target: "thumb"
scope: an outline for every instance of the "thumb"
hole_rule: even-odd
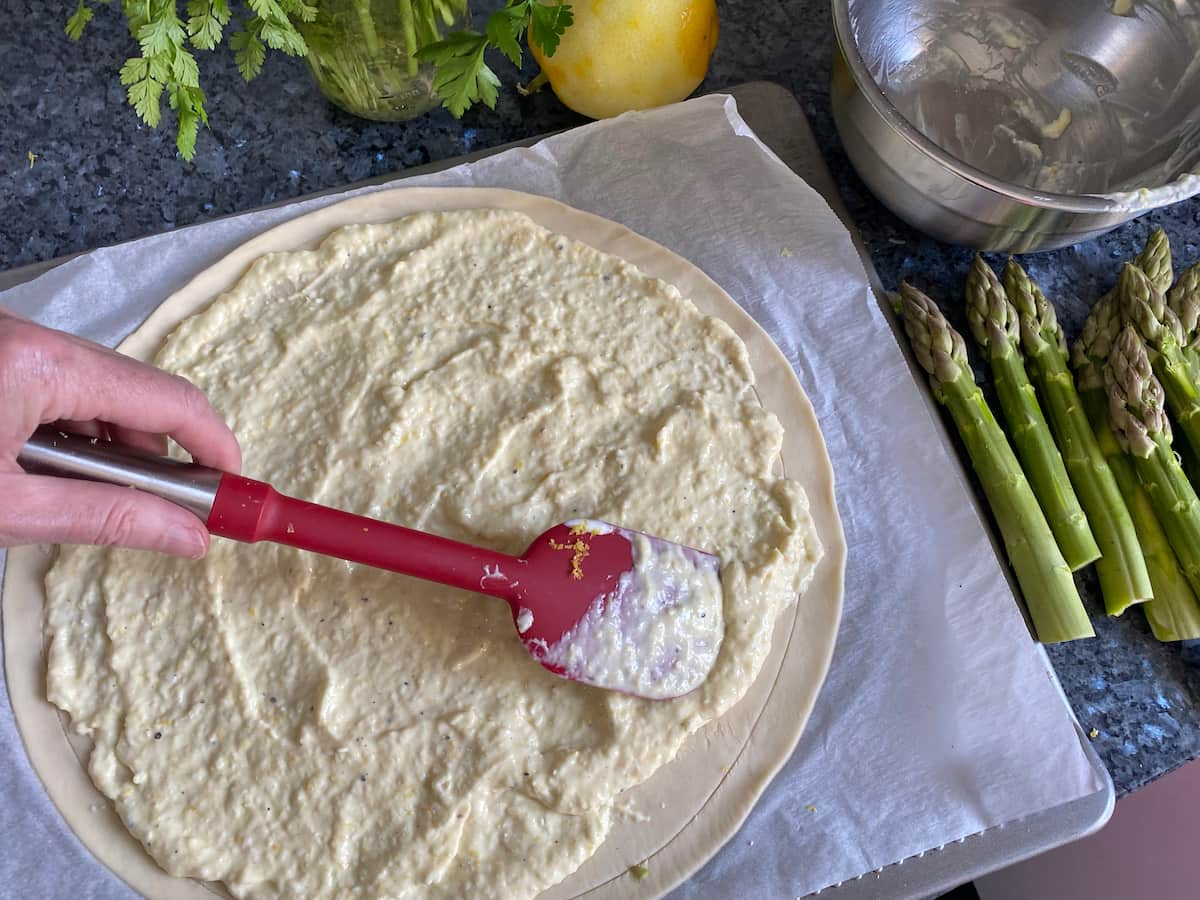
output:
[[[157,551],[193,559],[201,558],[207,550],[209,535],[202,522],[189,511],[154,496],[130,489],[71,479],[22,474],[0,474],[0,547],[39,543],[98,544]]]

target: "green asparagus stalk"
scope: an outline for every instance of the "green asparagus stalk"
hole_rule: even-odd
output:
[[[1194,378],[1200,379],[1200,262],[1183,273],[1167,296],[1167,303],[1180,322],[1185,355],[1191,364]]]
[[[1194,337],[1197,312],[1189,301],[1187,286],[1176,297],[1178,304],[1171,304],[1169,292],[1173,278],[1172,256],[1168,237],[1162,228],[1157,228],[1149,235],[1146,245],[1133,262],[1147,277],[1155,289],[1168,294],[1168,305],[1180,320],[1181,333],[1180,342],[1194,381],[1200,380],[1200,360],[1188,346],[1191,342],[1189,335]],[[1200,455],[1187,440],[1174,445],[1182,466],[1189,479],[1195,482],[1200,473]],[[1189,317],[1190,326],[1185,324],[1180,314],[1181,309]]]
[[[1164,390],[1168,407],[1192,451],[1200,456],[1200,393],[1189,362],[1184,354],[1182,325],[1173,310],[1167,306],[1164,294],[1139,267],[1127,264],[1122,271],[1118,292],[1123,318],[1135,328],[1147,346],[1155,375]]]
[[[964,342],[928,297],[907,283],[901,285],[900,305],[906,331],[919,364],[928,372],[935,399],[945,405],[955,423],[983,487],[1026,602],[1039,641],[1050,643],[1095,636],[1068,566],[1032,490],[1004,434],[992,414],[971,372]]]
[[[967,279],[967,320],[973,335],[989,359],[1003,417],[1017,455],[1066,561],[1072,571],[1078,570],[1100,557],[1099,550],[1026,372],[1019,345],[1019,324],[1016,310],[1009,301],[997,276],[980,256],[976,256]]]
[[[1016,261],[1009,259],[1004,271],[1004,287],[1020,318],[1022,346],[1034,381],[1048,410],[1049,420],[1069,473],[1102,554],[1096,565],[1107,614],[1120,616],[1129,606],[1151,599],[1153,592],[1142,551],[1128,510],[1083,409],[1067,364],[1066,342],[1052,306]]]
[[[1156,638],[1161,641],[1175,641],[1200,637],[1200,606],[1133,467],[1131,457],[1121,449],[1109,423],[1107,394],[1104,384],[1103,372],[1113,343],[1120,330],[1114,297],[1110,296],[1107,310],[1098,303],[1085,324],[1081,338],[1074,344],[1072,361],[1076,368],[1076,379],[1082,403],[1102,452],[1112,471],[1127,507],[1144,556],[1154,598],[1141,606]]]
[[[1117,339],[1105,370],[1110,416],[1117,440],[1131,456],[1135,470],[1189,582],[1196,589],[1200,589],[1200,500],[1185,475],[1171,447],[1171,429],[1164,407],[1164,390],[1154,373],[1147,346],[1133,325],[1126,325]]]
[[[1141,606],[1155,636],[1160,642],[1200,638],[1200,605],[1197,601],[1196,590],[1200,590],[1200,584],[1192,584],[1183,570],[1145,490],[1140,483],[1129,456],[1123,452],[1108,420],[1106,399],[1102,393],[1090,392],[1082,398],[1102,451],[1112,471],[1129,512],[1145,561],[1154,597]]]

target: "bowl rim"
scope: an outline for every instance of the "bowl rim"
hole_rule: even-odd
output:
[[[877,84],[860,52],[850,17],[850,5],[854,0],[832,0],[835,39],[839,50],[851,69],[855,82],[875,111],[897,132],[918,150],[958,176],[980,187],[1027,205],[1066,212],[1103,215],[1130,212],[1112,199],[1099,195],[1071,195],[1026,188],[997,178],[958,159],[922,133],[908,121]]]

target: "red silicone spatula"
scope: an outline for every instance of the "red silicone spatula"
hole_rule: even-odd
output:
[[[271,541],[507,600],[525,648],[549,671],[576,680],[657,700],[688,694],[704,680],[716,657],[723,631],[717,557],[697,550],[588,519],[556,525],[535,539],[522,556],[512,556],[282,495],[266,483],[200,466],[154,456],[111,443],[43,427],[25,444],[17,460],[23,467],[42,473],[84,478],[141,489],[183,506],[202,518],[211,534],[244,542]]]

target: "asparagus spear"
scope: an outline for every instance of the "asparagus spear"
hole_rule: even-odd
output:
[[[1182,325],[1176,314],[1166,304],[1164,294],[1139,267],[1127,264],[1123,269],[1118,287],[1118,294],[1124,319],[1133,325],[1148,347],[1154,373],[1165,392],[1168,406],[1192,451],[1200,456],[1200,393],[1189,362],[1184,354]]]
[[[1120,330],[1119,323],[1122,314],[1115,286],[1095,304],[1084,325],[1082,333],[1073,348],[1072,363],[1076,369],[1077,386],[1081,394],[1089,389],[1105,393],[1103,365]],[[1172,275],[1172,263],[1169,241],[1164,230],[1159,227],[1151,233],[1145,246],[1132,262],[1156,284],[1170,286]]]
[[[1028,378],[1019,347],[1019,325],[1016,310],[1009,301],[999,280],[990,267],[977,254],[967,279],[967,319],[972,333],[989,358],[1003,416],[1018,457],[1067,563],[1074,572],[1100,557],[1100,552],[1071,483],[1062,459]]]
[[[1109,423],[1107,394],[1104,383],[1104,369],[1115,338],[1120,332],[1120,323],[1116,314],[1115,295],[1109,294],[1107,306],[1097,303],[1085,324],[1082,335],[1074,345],[1072,358],[1081,400],[1102,452],[1112,471],[1127,507],[1144,556],[1154,598],[1141,606],[1156,638],[1161,641],[1174,641],[1200,637],[1200,606],[1133,467],[1131,457],[1123,452]]]
[[[1132,457],[1134,467],[1185,574],[1194,588],[1200,589],[1200,500],[1185,475],[1171,447],[1171,429],[1164,408],[1164,389],[1155,375],[1146,345],[1133,325],[1126,325],[1117,339],[1105,370],[1111,420],[1116,438]]]
[[[1133,260],[1133,265],[1138,266],[1160,292],[1166,293],[1174,281],[1172,257],[1169,239],[1164,229],[1156,228],[1151,232],[1143,249]]]
[[[1105,394],[1103,367],[1110,353],[1112,344],[1120,330],[1120,316],[1115,289],[1106,294],[1094,305],[1072,350],[1072,364],[1075,368],[1077,389],[1081,395],[1093,391]]]
[[[1021,588],[1039,641],[1051,643],[1095,635],[1081,601],[1073,579],[1045,518],[1013,452],[974,379],[967,358],[965,344],[930,299],[907,283],[902,283],[900,303],[904,324],[918,362],[929,374],[934,397],[949,409],[984,489]]]
[[[1168,293],[1173,279],[1172,256],[1168,237],[1162,228],[1156,228],[1150,235],[1144,248],[1133,261],[1134,265],[1140,268],[1157,290]],[[1195,335],[1195,324],[1198,310],[1192,308],[1195,304],[1189,302],[1187,284],[1177,296],[1177,304],[1172,304],[1168,294],[1168,305],[1180,320],[1181,334],[1180,341],[1194,381],[1200,378],[1200,359],[1189,346]],[[1185,473],[1193,482],[1200,474],[1200,455],[1187,440],[1175,446]],[[1189,318],[1190,325],[1185,325],[1180,311]]]
[[[1200,262],[1183,273],[1167,296],[1167,303],[1180,322],[1185,353],[1192,367],[1194,377],[1200,376]]]
[[[1096,565],[1108,615],[1119,615],[1131,605],[1151,599],[1153,593],[1146,565],[1128,509],[1084,412],[1067,364],[1066,341],[1051,304],[1018,264],[1010,258],[1004,270],[1004,286],[1020,317],[1022,344],[1035,383],[1045,403],[1051,427],[1102,554]]]

